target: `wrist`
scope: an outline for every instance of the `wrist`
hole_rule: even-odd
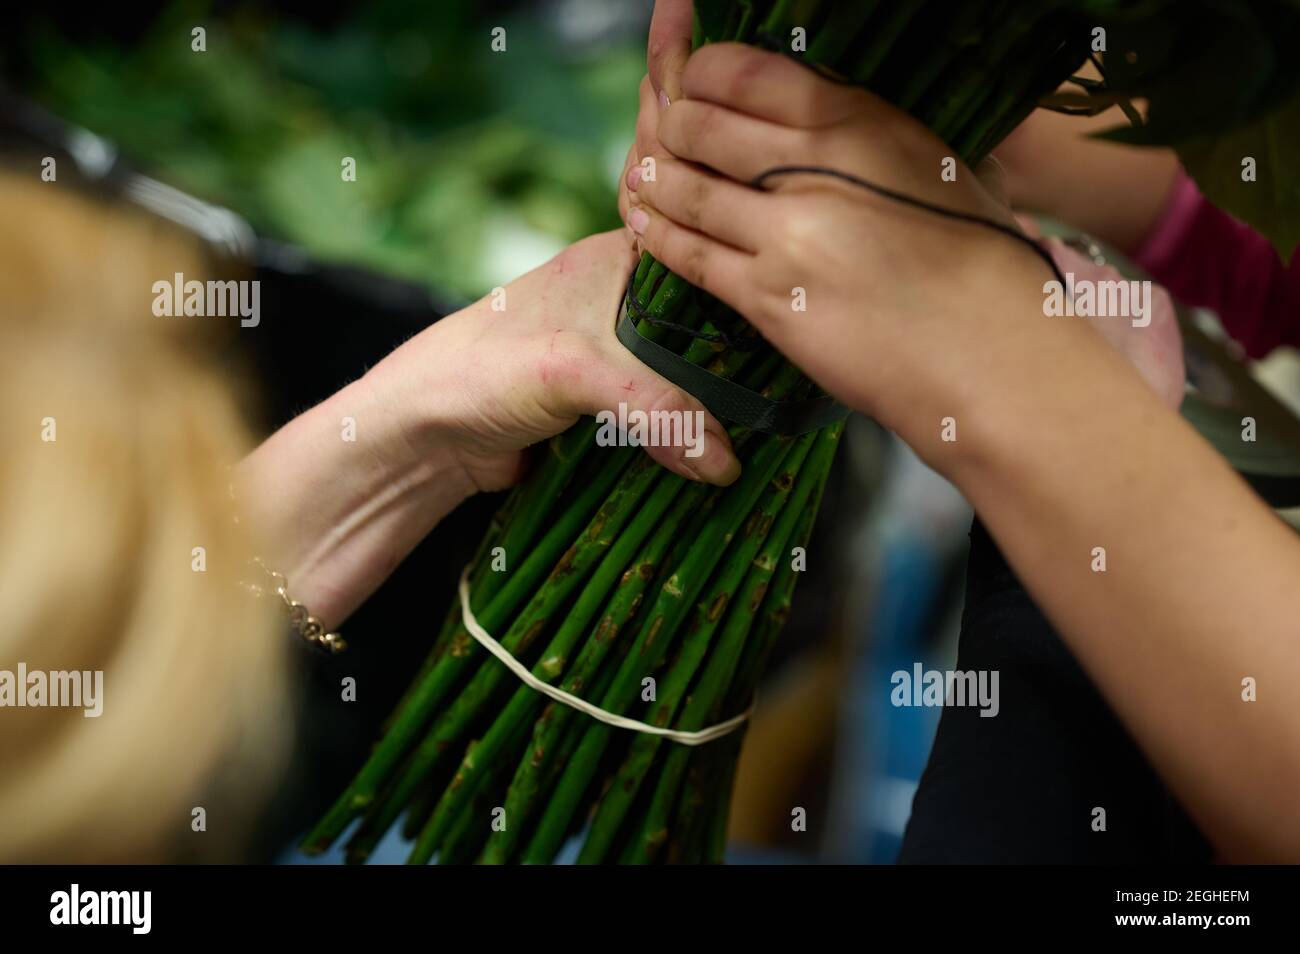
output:
[[[457,407],[463,396],[454,345],[448,340],[453,318],[448,316],[401,345],[351,386],[365,390],[364,404],[377,409],[388,430],[385,440],[395,478],[427,486],[437,484],[440,495],[458,504],[480,490],[462,461],[463,428],[458,425],[464,415]]]
[[[416,407],[406,403],[390,378],[377,368],[286,424],[244,459],[236,470],[237,495],[261,544],[259,550],[269,568],[286,576],[292,594],[329,627],[336,627],[382,584],[392,570],[439,521],[474,490],[452,451],[436,442],[436,429],[425,427]]]
[[[1074,329],[1053,321],[1043,313],[1043,285],[1053,277],[1041,259],[1017,241],[993,235],[956,261],[945,283],[955,294],[936,312],[940,332],[922,344],[913,367],[902,376],[897,407],[887,424],[930,466],[955,483],[958,472],[972,465],[986,465],[999,429],[1014,426],[1021,401],[1039,402],[1051,390],[1050,371],[1058,362],[1068,360]],[[1049,380],[1037,379],[1046,370]]]

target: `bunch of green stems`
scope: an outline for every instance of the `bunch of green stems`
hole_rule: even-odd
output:
[[[586,419],[548,443],[534,470],[497,513],[469,570],[470,605],[480,624],[539,678],[613,713],[684,731],[698,730],[747,710],[788,610],[798,573],[792,553],[808,541],[843,425],[800,435],[768,435],[733,426],[728,431],[744,467],[740,479],[725,490],[694,484],[665,471],[635,448],[597,446],[595,421]],[[600,722],[521,683],[468,634],[455,602],[431,651],[360,772],[304,841],[304,851],[321,852],[351,827],[346,858],[362,862],[403,814],[413,862],[549,863],[573,834],[584,832],[580,862],[718,862],[722,859],[731,789],[743,730],[697,747]],[[809,40],[800,58],[875,90],[930,125],[967,162],[976,162],[1087,54],[1071,37],[1061,2],[840,2],[731,2],[699,4],[696,39],[770,43],[802,26]],[[801,400],[815,391],[801,373],[760,341],[740,316],[644,255],[631,282],[640,332],[697,364],[776,400]],[[711,36],[706,23],[724,24]]]

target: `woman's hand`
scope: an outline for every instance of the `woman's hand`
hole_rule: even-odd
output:
[[[568,429],[581,415],[607,410],[700,412],[705,430],[688,445],[645,448],[662,465],[688,478],[727,484],[740,472],[723,427],[694,399],[649,370],[618,343],[613,327],[635,256],[622,230],[590,237],[479,302],[436,323],[394,351],[360,379],[285,425],[239,464],[234,480],[240,510],[261,533],[266,564],[287,576],[290,592],[328,626],[337,626],[374,591],[442,517],[475,491],[502,489],[520,479],[526,447]]]
[[[740,472],[725,431],[699,401],[650,370],[615,339],[614,327],[635,258],[625,235],[612,231],[577,242],[545,264],[467,308],[439,321],[372,370],[376,388],[392,394],[394,402],[414,409],[407,437],[417,453],[429,446],[449,446],[475,490],[498,490],[519,479],[525,447],[566,430],[580,415],[617,410],[620,402],[630,411],[703,413],[705,432],[702,454],[687,446],[652,446],[645,449],[660,464],[689,479],[728,485]]]
[[[948,148],[919,125],[865,93],[824,82],[781,56],[721,44],[694,53],[682,77],[684,96],[662,111],[657,138],[678,160],[659,160],[653,183],[628,172],[634,199],[627,220],[654,256],[744,313],[773,343],[843,401],[876,416],[955,482],[992,532],[1006,558],[1177,797],[1227,859],[1283,861],[1300,857],[1294,793],[1300,786],[1300,705],[1294,692],[1252,693],[1268,674],[1300,672],[1295,626],[1300,553],[1295,537],[1183,420],[1170,412],[1089,320],[1046,316],[1046,264],[1011,236],[926,213],[814,175],[779,176],[768,194],[747,184],[766,169],[787,164],[830,166],[941,206],[1008,222],[1008,212],[969,170],[956,163],[954,181],[940,178]],[[941,438],[944,415],[956,426],[950,444]],[[805,294],[807,312],[790,307]]]
[[[643,78],[639,91],[639,110],[634,142],[628,152],[619,189],[619,208],[621,217],[626,221],[630,200],[625,184],[632,166],[641,164],[647,157],[657,159],[665,154],[657,139],[657,128],[660,111],[682,96],[681,76],[691,53],[693,14],[693,0],[656,0],[647,42],[647,75]]]
[[[830,392],[922,445],[939,434],[937,422],[962,410],[999,364],[1012,372],[1026,322],[1063,321],[1044,316],[1044,283],[1053,277],[1039,257],[1007,235],[897,203],[822,175],[790,174],[770,178],[766,191],[748,185],[758,175],[776,166],[815,165],[847,172],[934,204],[1016,227],[1002,196],[1000,169],[990,161],[974,174],[953,157],[949,148],[922,125],[864,91],[825,80],[783,56],[733,44],[703,47],[691,57],[681,80],[685,97],[666,108],[643,93],[637,140],[657,151],[653,181],[629,162],[625,219],[651,254],[744,313],[764,335]],[[1120,318],[1084,320],[1124,353],[1168,405],[1177,406],[1182,394],[1182,367],[1175,325],[1166,295],[1153,295],[1154,321],[1139,329]],[[657,118],[655,135],[642,129]]]
[[[766,192],[748,185],[759,174],[778,165],[819,165],[841,170],[949,208],[1013,224],[1006,206],[969,170],[953,159],[954,182],[940,177],[952,151],[917,122],[864,91],[826,81],[785,57],[734,44],[717,44],[695,52],[682,75],[683,98],[661,111],[656,137],[675,158],[658,159],[653,182],[632,167],[626,180],[633,197],[627,220],[649,251],[671,268],[741,311],[781,350],[838,398],[902,431],[918,397],[944,393],[952,380],[970,380],[992,338],[990,322],[1007,314],[1042,315],[1042,283],[1052,277],[1040,259],[1003,234],[901,205],[826,177],[799,174],[774,177]]]

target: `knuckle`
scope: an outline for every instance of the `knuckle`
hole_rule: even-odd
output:
[[[547,393],[556,394],[572,389],[577,379],[578,370],[576,364],[564,353],[544,351],[536,357],[536,377]]]
[[[638,192],[645,191],[647,195],[653,194],[662,176],[666,174],[671,178],[674,174],[671,168],[671,161],[651,156],[647,156],[638,163],[641,167],[642,173],[637,184]]]
[[[646,410],[650,412],[677,412],[693,410],[692,401],[683,391],[665,382],[658,387],[650,396],[650,400],[646,403]]]
[[[687,223],[693,226],[701,224],[703,211],[708,198],[709,186],[706,180],[700,177],[690,177],[684,181],[680,187],[681,212],[684,219]]]
[[[663,121],[668,129],[676,133],[677,142],[689,152],[693,153],[703,137],[707,136],[711,109],[707,106],[696,102],[686,101],[679,104],[680,110],[668,110]]]
[[[651,65],[656,67],[662,64],[671,52],[673,48],[669,38],[665,36],[652,34],[649,38],[647,44],[647,60]]]
[[[681,257],[681,265],[680,274],[692,284],[701,288],[707,288],[706,273],[707,257],[703,248],[696,244],[690,244],[684,248]]]
[[[826,150],[826,136],[823,130],[809,127],[802,127],[791,131],[786,160],[818,163],[825,158]]]
[[[790,307],[791,298],[788,289],[774,287],[757,297],[757,303],[753,314],[749,316],[754,324],[762,328],[765,335],[770,335],[774,330],[778,332],[794,313]]]
[[[552,395],[574,391],[583,379],[587,368],[594,364],[596,348],[587,336],[562,329],[557,329],[544,334],[539,334],[534,348],[537,378]]]
[[[802,213],[798,207],[783,207],[773,217],[770,224],[773,241],[773,248],[781,262],[787,266],[796,265],[804,261],[809,248],[822,238],[817,221],[812,216]]]
[[[772,62],[767,56],[755,51],[745,51],[745,55],[739,56],[737,64],[727,73],[723,87],[729,100],[734,101],[745,96],[748,90],[771,72]]]
[[[858,136],[868,135],[873,143],[873,148],[881,155],[892,161],[915,162],[925,158],[922,152],[923,145],[912,126],[901,119],[891,111],[886,113],[864,114],[854,119]]]

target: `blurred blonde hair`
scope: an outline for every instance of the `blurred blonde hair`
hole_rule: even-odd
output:
[[[212,270],[196,239],[150,216],[99,203],[33,174],[23,180],[0,173],[0,203],[7,225],[0,233],[0,406],[0,670],[103,670],[103,715],[87,719],[80,708],[0,708],[0,862],[145,861],[216,857],[236,846],[285,750],[287,722],[285,632],[272,605],[248,599],[236,587],[245,570],[246,542],[232,520],[226,469],[252,446],[231,378],[214,359],[221,332],[234,333],[229,319],[154,317],[152,284],[175,273],[206,279]],[[192,809],[205,808],[207,832],[192,832]],[[206,571],[194,569],[196,547],[206,551]]]

